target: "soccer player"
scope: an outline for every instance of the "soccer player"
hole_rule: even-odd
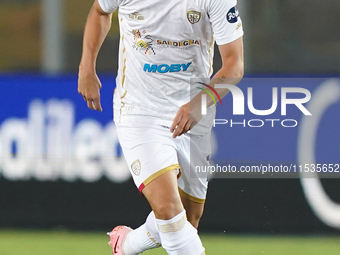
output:
[[[112,13],[118,10],[120,30],[119,66],[114,97],[114,119],[122,149],[135,184],[148,201],[152,209],[144,224],[133,230],[124,226],[118,226],[109,233],[113,254],[122,255],[139,254],[149,249],[161,246],[171,255],[201,255],[206,253],[196,230],[203,212],[207,189],[207,176],[202,176],[194,171],[195,165],[205,166],[209,165],[210,147],[210,136],[215,113],[214,100],[219,97],[211,92],[218,80],[223,83],[236,85],[243,75],[243,30],[235,0],[96,0],[89,14],[85,28],[82,57],[79,69],[78,91],[84,98],[90,108],[101,112],[100,95],[101,84],[96,74],[95,65],[98,52],[110,28]],[[213,49],[216,40],[222,60],[222,67],[208,84],[189,82],[194,78],[209,78],[212,74]],[[216,98],[206,97],[207,114],[202,116],[201,109],[202,95],[207,93]],[[229,91],[225,89],[217,89],[221,98]]]

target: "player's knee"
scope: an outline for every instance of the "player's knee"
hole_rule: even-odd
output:
[[[179,214],[182,210],[183,212],[183,207],[177,202],[169,202],[165,203],[161,203],[153,206],[153,210],[157,219],[167,220],[172,218]]]

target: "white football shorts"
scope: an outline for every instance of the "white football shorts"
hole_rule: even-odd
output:
[[[194,135],[187,133],[176,138],[173,138],[169,127],[144,122],[134,123],[116,123],[117,131],[120,144],[134,181],[140,192],[152,181],[159,176],[169,171],[178,170],[178,183],[179,193],[183,196],[197,203],[204,203],[205,201],[208,183],[206,174],[195,172],[195,166],[209,166],[209,158],[211,150],[210,141],[210,133],[203,135]]]

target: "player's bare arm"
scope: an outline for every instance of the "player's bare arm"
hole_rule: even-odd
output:
[[[241,37],[236,40],[228,44],[222,45],[219,46],[219,49],[222,61],[222,66],[220,70],[215,74],[209,85],[213,87],[217,83],[225,83],[235,85],[242,79],[244,72],[243,40],[243,37]],[[203,91],[197,95],[188,103],[182,106],[178,111],[175,117],[170,130],[173,134],[174,138],[181,135],[185,133],[198,123],[202,116],[201,113],[201,102],[202,94],[206,93]],[[216,89],[220,97],[223,98],[229,91],[228,89]],[[214,102],[210,95],[207,99],[207,107],[211,106]]]
[[[103,42],[106,37],[109,30],[111,26],[111,20],[112,14],[108,14],[103,11],[98,3],[98,1],[96,0],[93,5],[88,16],[87,21],[85,27],[83,43],[83,47],[82,56],[79,68],[78,81],[78,91],[84,98],[87,103],[88,107],[93,110],[102,111],[100,100],[100,93],[101,83],[96,73],[96,60],[100,49]]]

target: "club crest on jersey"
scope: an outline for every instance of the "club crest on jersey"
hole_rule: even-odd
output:
[[[140,175],[141,169],[141,164],[139,160],[135,160],[131,165],[131,169],[134,174],[138,176]]]
[[[192,24],[194,24],[200,21],[201,17],[201,13],[196,11],[188,11],[187,13],[187,17],[188,21]]]

